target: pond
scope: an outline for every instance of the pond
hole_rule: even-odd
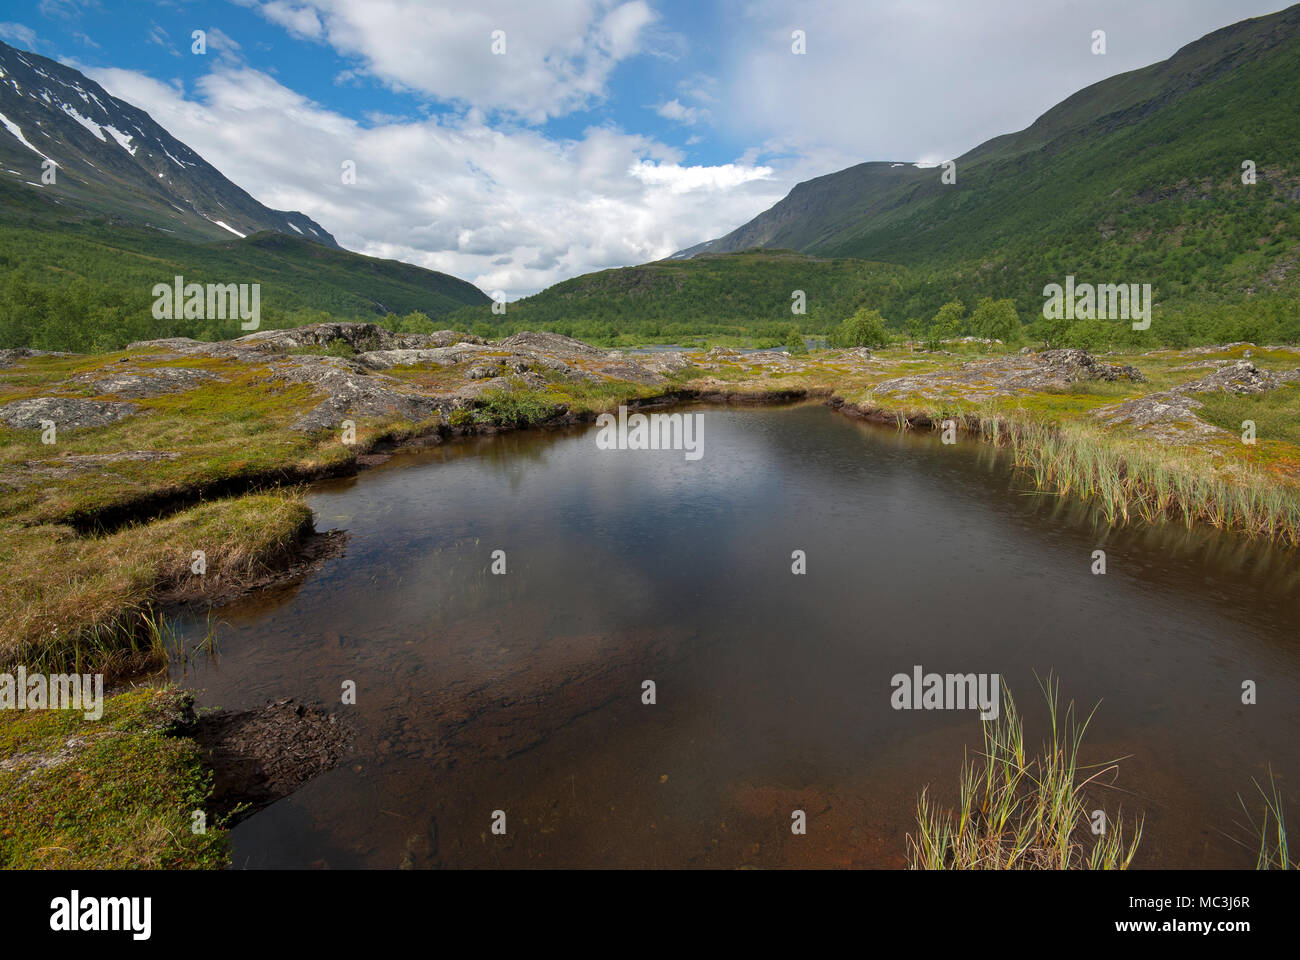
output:
[[[172,670],[206,705],[240,709],[291,696],[347,714],[358,732],[345,762],[232,830],[235,867],[901,867],[921,788],[951,804],[965,751],[980,747],[981,721],[974,710],[894,710],[891,677],[924,672],[997,674],[1025,716],[1030,746],[1048,735],[1039,678],[1059,677],[1062,698],[1097,711],[1083,749],[1088,763],[1123,757],[1115,784],[1097,796],[1112,816],[1146,816],[1137,867],[1253,867],[1237,794],[1261,807],[1251,779],[1297,783],[1300,638],[1296,555],[1244,539],[1175,525],[1108,530],[1085,505],[1035,493],[999,450],[860,423],[816,404],[761,408],[700,407],[704,456],[688,461],[679,450],[600,449],[597,426],[514,433],[407,451],[358,477],[318,484],[309,495],[320,530],[347,529],[346,551],[303,580],[219,608],[218,656]],[[343,682],[356,682],[356,705],[340,704]],[[807,834],[792,834],[792,811],[805,811]],[[1245,680],[1256,682],[1258,703],[1241,703]],[[1106,574],[1093,574],[1097,549],[1106,551]],[[806,556],[806,574],[792,573],[794,551]],[[505,574],[494,573],[493,551],[504,551]],[[206,629],[200,618],[184,626],[194,639]]]

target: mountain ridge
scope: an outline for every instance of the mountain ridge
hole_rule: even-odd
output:
[[[277,211],[263,205],[137,107],[108,93],[102,86],[71,67],[0,41],[0,179],[40,190],[64,206],[197,239],[241,238],[269,229],[338,248],[337,240],[317,222],[297,211]],[[46,183],[41,176],[46,159],[58,164],[53,183]]]

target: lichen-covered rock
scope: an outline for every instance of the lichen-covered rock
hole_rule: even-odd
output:
[[[1058,377],[1068,383],[1099,380],[1111,382],[1126,379],[1135,382],[1146,382],[1145,376],[1133,366],[1099,362],[1085,350],[1074,348],[1048,350],[1036,355],[1050,376]]]
[[[36,357],[51,356],[62,357],[74,355],[63,352],[38,350],[27,348],[10,348],[8,349],[0,349],[0,368],[8,367],[23,360]]]
[[[1248,360],[1242,360],[1222,367],[1196,381],[1174,388],[1180,392],[1191,393],[1226,392],[1241,394],[1260,394],[1300,379],[1300,368],[1280,374],[1275,374],[1257,367]]]
[[[108,425],[133,414],[139,409],[132,403],[95,401],[60,397],[41,397],[15,401],[0,407],[0,420],[9,426],[19,429],[42,429],[42,421],[52,421],[60,430]]]
[[[957,368],[940,370],[882,381],[875,389],[882,394],[903,394],[936,399],[951,398],[973,402],[1020,393],[1062,389],[1078,382],[1130,380],[1134,382],[1145,382],[1144,374],[1132,366],[1099,362],[1084,350],[1061,349],[1032,354],[1020,354],[969,361]]]
[[[529,332],[525,331],[512,335],[497,342],[497,347],[524,352],[547,354],[557,357],[607,357],[608,352],[579,340],[551,332]]]
[[[336,427],[345,419],[395,416],[414,422],[429,420],[440,411],[439,398],[407,392],[399,381],[386,376],[373,374],[360,364],[339,358],[306,356],[273,367],[272,377],[291,383],[307,384],[326,396],[292,425],[292,429],[306,431]]]
[[[1133,399],[1097,411],[1094,415],[1108,424],[1129,426],[1160,442],[1180,444],[1200,441],[1228,435],[1227,431],[1204,422],[1196,413],[1205,405],[1195,398],[1197,394],[1224,392],[1243,394],[1259,394],[1300,380],[1300,368],[1279,375],[1257,368],[1253,363],[1244,360],[1224,365],[1201,378],[1164,391]]]
[[[114,369],[110,367],[85,373],[72,378],[72,382],[86,384],[100,394],[111,394],[130,399],[144,398],[193,389],[205,382],[216,379],[216,375],[210,371],[192,368],[171,367]]]
[[[367,368],[379,370],[386,369],[396,366],[448,366],[477,358],[489,350],[484,346],[467,342],[459,342],[453,345],[445,345],[438,347],[398,349],[369,351],[356,355],[355,360]]]

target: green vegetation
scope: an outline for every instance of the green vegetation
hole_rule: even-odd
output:
[[[1295,203],[1300,185],[1300,115],[1291,102],[1300,77],[1300,10],[1293,7],[1268,17],[1246,20],[1190,44],[1166,62],[1111,77],[1072,95],[1022,131],[992,139],[956,159],[956,183],[944,184],[939,169],[879,162],[865,163],[799,185],[774,208],[710,246],[716,254],[747,249],[761,243],[818,256],[885,261],[908,268],[907,279],[890,298],[873,301],[900,329],[910,319],[929,317],[956,294],[973,303],[984,297],[1013,299],[1022,318],[1039,316],[1044,285],[1074,274],[1080,282],[1151,283],[1158,306],[1145,343],[1294,342],[1300,333],[1296,296],[1300,286],[1300,204]],[[1243,183],[1245,160],[1255,163],[1256,183]]]
[[[275,233],[260,233],[241,240],[207,243],[186,241],[151,230],[91,221],[51,224],[35,218],[20,218],[0,204],[0,346],[87,352],[119,349],[132,341],[181,336],[212,340],[243,336],[239,320],[154,319],[152,287],[181,275],[190,283],[261,283],[261,330],[335,320],[367,320],[398,328],[405,324],[417,326],[470,304],[488,304],[488,298],[473,286],[455,278],[396,261],[380,260]]]
[[[1178,519],[1190,528],[1195,521],[1300,546],[1300,501],[1292,488],[1271,475],[1241,467],[1231,476],[1215,470],[1210,453],[1199,449],[1175,450],[1102,431],[1090,425],[1068,422],[1048,423],[1030,416],[1000,426],[1018,465],[1027,469],[1039,489],[1049,489],[1061,495],[1076,495],[1098,504],[1110,524],[1139,519],[1152,523]]]
[[[141,687],[106,699],[100,720],[87,720],[76,710],[0,711],[0,851],[0,869],[223,868],[228,860],[226,832],[209,817],[205,834],[192,832],[192,812],[204,809],[211,792],[210,775],[203,769],[199,747],[178,734],[192,711],[192,696],[175,690]]]
[[[1289,854],[1283,797],[1270,768],[1268,792],[1257,780],[1252,782],[1263,801],[1264,807],[1260,821],[1256,822],[1245,800],[1238,795],[1238,801],[1247,819],[1245,830],[1258,842],[1257,870],[1300,870],[1300,861],[1292,860]]]
[[[1136,822],[1132,839],[1126,844],[1121,814],[1107,820],[1108,829],[1100,836],[1093,834],[1084,791],[1119,769],[1117,760],[1087,766],[1079,763],[1082,741],[1093,714],[1079,721],[1072,701],[1061,713],[1058,686],[1049,678],[1043,689],[1050,717],[1051,735],[1040,756],[1030,756],[1025,749],[1023,724],[1009,691],[1004,690],[1002,708],[997,719],[983,723],[984,752],[963,767],[958,807],[952,812],[931,807],[927,788],[918,799],[916,836],[908,835],[908,866],[914,869],[1128,869],[1142,834],[1142,820]]]
[[[8,587],[0,600],[0,621],[6,624],[0,643],[0,672],[21,663],[51,672],[102,672],[110,677],[129,676],[166,661],[165,637],[155,607],[164,596],[195,595],[251,580],[290,556],[296,543],[311,526],[311,514],[299,491],[279,491],[205,503],[152,522],[142,522],[108,534],[84,536],[65,525],[0,526],[0,567]],[[205,552],[206,573],[201,577],[191,573],[192,553],[197,549]]]
[[[558,413],[558,407],[536,391],[532,390],[519,377],[510,377],[506,386],[494,388],[484,391],[480,398],[483,404],[477,413],[483,421],[502,426],[523,427],[546,420]]]
[[[1277,390],[1255,395],[1242,395],[1223,392],[1199,395],[1197,399],[1204,404],[1198,415],[1208,422],[1237,434],[1242,432],[1244,422],[1250,419],[1255,425],[1257,438],[1283,441],[1300,446],[1300,385],[1290,384]]]
[[[783,346],[793,326],[805,334],[826,335],[861,306],[875,306],[891,298],[907,276],[900,267],[851,259],[822,260],[785,251],[755,251],[747,253],[666,261],[599,272],[564,281],[536,295],[509,304],[504,315],[493,315],[489,307],[466,308],[444,318],[447,325],[495,338],[523,330],[548,330],[606,346],[630,346],[645,343],[684,343],[703,337],[716,344],[726,337],[767,347]],[[803,291],[807,313],[793,314],[795,291]]]
[[[861,347],[872,348],[880,348],[885,346],[889,338],[885,328],[885,323],[880,311],[862,307],[842,323],[832,336],[831,341],[834,346],[849,348]]]

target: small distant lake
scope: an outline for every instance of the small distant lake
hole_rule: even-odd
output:
[[[347,529],[347,551],[304,580],[220,608],[219,657],[174,672],[207,705],[241,709],[290,695],[348,713],[358,732],[347,761],[232,830],[235,867],[901,867],[920,789],[952,803],[965,750],[981,746],[980,721],[972,711],[894,711],[890,677],[912,671],[998,673],[1017,698],[1033,746],[1048,734],[1036,677],[1054,671],[1064,696],[1097,711],[1084,748],[1087,762],[1126,757],[1106,809],[1147,816],[1137,866],[1252,868],[1255,853],[1226,837],[1270,768],[1292,797],[1300,780],[1300,625],[1296,554],[1234,537],[1170,526],[1107,531],[1083,505],[1036,494],[995,449],[858,423],[815,404],[760,409],[702,408],[704,456],[688,462],[680,451],[601,451],[593,425],[556,432],[528,431],[400,453],[379,468],[312,488],[318,530]],[[357,706],[339,705],[342,681],[356,681]],[[808,835],[791,835],[792,810],[807,811]],[[1241,704],[1242,681],[1257,681],[1258,704]],[[807,574],[791,574],[793,550],[806,552]],[[1091,573],[1095,549],[1107,551],[1107,574]],[[490,833],[495,810],[506,812],[506,836]],[[492,551],[505,550],[506,574],[492,574]],[[642,703],[643,681],[654,680],[657,703]]]

